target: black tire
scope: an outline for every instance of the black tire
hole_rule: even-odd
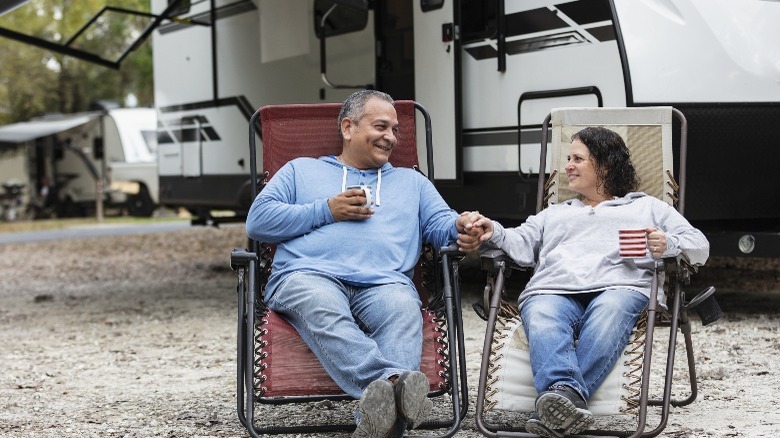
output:
[[[56,210],[57,216],[61,218],[65,218],[84,217],[86,214],[84,207],[80,205],[76,202],[69,196],[62,201],[58,204]]]
[[[127,206],[129,214],[134,217],[151,217],[156,207],[152,199],[146,186],[145,185],[141,185],[137,194],[130,196],[127,202]]]

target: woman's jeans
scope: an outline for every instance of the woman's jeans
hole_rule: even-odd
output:
[[[385,379],[409,370],[419,370],[422,350],[422,324],[421,303],[417,291],[408,284],[391,284],[368,287],[359,287],[346,284],[333,277],[311,272],[295,272],[283,281],[268,301],[269,307],[283,316],[297,331],[317,357],[328,374],[346,393],[355,398],[359,398],[368,384],[377,379]]]
[[[520,311],[524,329],[529,342],[530,357],[535,387],[538,393],[549,390],[554,384],[563,384],[576,389],[586,401],[607,377],[623,351],[638,317],[648,304],[649,298],[639,292],[626,289],[608,289],[602,292],[582,294],[550,294],[534,295],[523,301]]]

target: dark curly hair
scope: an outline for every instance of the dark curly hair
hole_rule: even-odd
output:
[[[637,190],[639,186],[639,180],[630,158],[630,153],[623,140],[616,132],[602,127],[587,127],[574,134],[571,141],[579,140],[588,148],[598,178],[602,183],[606,192],[610,196],[624,196],[628,193]]]

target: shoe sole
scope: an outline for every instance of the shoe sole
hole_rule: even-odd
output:
[[[534,419],[530,419],[525,423],[525,428],[527,432],[547,438],[564,438],[564,434],[563,431],[557,431],[549,428],[543,424],[540,420]]]
[[[397,410],[400,416],[409,422],[410,426],[414,428],[418,427],[429,415],[433,405],[432,401],[427,398],[429,387],[429,382],[426,376],[422,372],[417,371],[402,374],[395,383]]]
[[[360,420],[355,431],[352,436],[354,438],[390,438],[395,431],[395,423],[397,418],[395,396],[393,385],[388,380],[377,380],[370,383],[364,392],[359,402]]]
[[[592,425],[594,421],[592,413],[585,409],[577,408],[572,401],[562,395],[549,393],[550,394],[544,394],[536,401],[536,409],[542,423],[552,429],[557,429],[564,430],[566,435],[578,434]]]

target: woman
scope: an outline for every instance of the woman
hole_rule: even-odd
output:
[[[586,402],[604,380],[617,361],[640,314],[648,304],[655,259],[682,254],[693,264],[703,264],[708,257],[709,245],[705,237],[671,206],[651,196],[636,191],[638,180],[626,146],[619,134],[605,128],[588,127],[572,136],[565,172],[571,188],[579,197],[549,207],[516,228],[505,229],[501,224],[482,217],[472,225],[484,227],[487,246],[500,248],[519,264],[535,266],[534,273],[519,299],[520,313],[529,343],[534,383],[537,391],[536,410],[526,424],[527,431],[546,437],[557,437],[581,432],[592,424],[593,418]],[[619,229],[645,229],[649,254],[639,258],[620,258],[618,246]],[[663,294],[659,294],[659,300],[663,306]]]

